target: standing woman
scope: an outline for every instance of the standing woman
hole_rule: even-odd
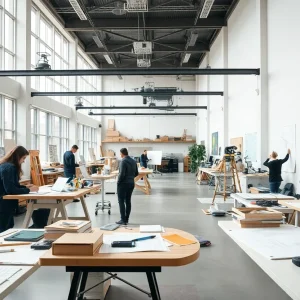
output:
[[[283,180],[281,176],[281,172],[282,164],[286,162],[289,158],[290,153],[291,153],[290,149],[288,149],[288,153],[284,159],[277,159],[278,155],[275,151],[272,152],[270,156],[263,164],[269,168],[269,176],[270,192],[273,193],[278,193],[280,185]]]
[[[14,227],[14,213],[18,206],[18,200],[3,200],[2,196],[8,195],[29,194],[29,192],[38,192],[38,187],[32,185],[28,187],[20,185],[19,181],[23,173],[21,167],[29,153],[25,148],[21,146],[17,146],[10,152],[0,160],[0,233],[6,230]]]

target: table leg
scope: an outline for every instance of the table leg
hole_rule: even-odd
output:
[[[102,196],[102,209],[104,207],[104,203],[105,191],[104,192],[105,181],[103,178],[102,180],[101,192]]]
[[[22,227],[24,228],[28,228],[29,226],[30,221],[32,216],[33,210],[33,200],[29,200],[29,203],[27,205],[27,209],[25,217],[23,223]]]
[[[81,280],[82,276],[82,272],[80,271],[75,271],[73,276],[71,285],[69,293],[68,300],[76,300],[77,298],[77,296],[79,284]]]
[[[90,221],[90,218],[88,210],[86,204],[85,200],[83,196],[80,197],[81,204],[83,208],[83,209],[86,219]]]
[[[64,200],[60,200],[60,201],[58,205],[58,209],[60,210],[61,214],[63,220],[67,220],[68,218],[64,202]]]
[[[79,292],[83,292],[85,289],[88,276],[88,272],[83,272],[80,286]],[[78,300],[82,300],[85,299],[84,296],[84,294],[81,294],[78,298]]]
[[[50,211],[47,223],[47,225],[50,225],[51,224],[54,217],[54,212],[57,210],[53,208],[51,208]]]
[[[147,277],[151,293],[152,299],[155,300],[161,300],[159,289],[157,282],[156,277],[154,272],[147,272]]]
[[[150,189],[151,189],[151,185],[147,177],[147,175],[143,178],[145,178],[145,182],[146,182],[149,188]]]
[[[295,227],[298,227],[299,217],[299,212],[297,211],[295,211]]]

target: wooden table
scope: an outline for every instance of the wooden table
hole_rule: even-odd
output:
[[[199,256],[200,246],[198,242],[194,244],[186,246],[181,246],[173,245],[168,252],[142,252],[130,253],[108,254],[96,253],[92,256],[53,256],[50,248],[44,255],[40,257],[40,266],[65,266],[67,272],[74,272],[68,300],[73,300],[77,299],[77,293],[85,291],[86,279],[89,272],[139,272],[146,273],[152,297],[153,300],[161,300],[155,272],[161,272],[161,267],[177,267],[186,265],[195,261]],[[186,232],[175,229],[167,228],[164,234],[175,233],[192,240],[196,240],[194,236]],[[129,232],[124,228],[119,228],[117,232]],[[139,232],[139,228],[135,228],[130,232]],[[105,231],[104,234],[113,234],[114,232]]]
[[[150,195],[151,191],[151,186],[149,181],[146,175],[153,174],[153,170],[151,169],[143,169],[139,168],[138,172],[139,172],[138,176],[136,176],[134,180],[135,184],[135,188],[140,190],[144,193],[148,195]],[[139,185],[137,182],[141,179],[143,179],[144,183],[144,185]]]
[[[295,212],[295,225],[297,228],[299,224],[300,214],[300,207],[298,206],[293,206],[292,202],[293,203],[298,204],[299,206],[300,201],[298,200],[284,200],[280,201],[281,204],[287,206],[289,209],[293,209]]]
[[[24,220],[23,224],[23,228],[28,228],[32,215],[33,211],[38,208],[46,208],[50,209],[50,214],[48,220],[48,225],[55,221],[62,219],[90,220],[90,218],[85,201],[84,196],[89,193],[98,189],[99,189],[99,185],[96,185],[90,188],[79,189],[78,191],[70,192],[50,192],[46,194],[40,194],[36,193],[19,195],[9,195],[3,196],[3,199],[7,201],[16,199],[21,200],[27,200],[27,211]],[[65,206],[74,200],[79,198],[84,212],[84,217],[68,217]],[[41,192],[46,187],[40,187]],[[59,218],[59,212],[62,215]]]
[[[87,180],[101,180],[101,195],[102,195],[101,199],[101,203],[99,202],[97,202],[95,210],[95,215],[97,215],[99,210],[101,209],[103,211],[106,209],[108,209],[108,213],[110,216],[111,212],[111,205],[110,201],[105,201],[104,196],[105,198],[105,191],[104,187],[105,183],[105,180],[107,180],[115,178],[118,174],[114,172],[113,171],[110,175],[106,175],[94,174]],[[102,205],[99,205],[100,204]]]
[[[238,240],[231,235],[232,231],[236,230],[240,230],[240,227],[232,221],[219,221],[218,224],[230,238],[231,238],[253,259],[255,263],[283,289],[292,299],[296,300],[300,300],[300,275],[299,268],[294,265],[290,260],[271,260],[262,255]],[[288,225],[281,225],[284,226],[292,226]],[[243,229],[247,231],[247,228]]]

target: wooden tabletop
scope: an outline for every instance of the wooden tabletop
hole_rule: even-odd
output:
[[[29,194],[13,195],[9,195],[3,196],[3,199],[8,200],[13,200],[17,199],[22,200],[43,200],[64,199],[76,199],[81,197],[91,192],[96,190],[101,186],[99,185],[93,185],[93,186],[89,188],[79,189],[77,191],[71,192],[52,192],[45,194],[41,194],[33,193]]]
[[[113,172],[109,175],[96,174],[92,174],[91,176],[93,179],[97,179],[106,180],[114,178],[119,174],[117,174]]]
[[[175,245],[171,246],[169,252],[141,252],[129,253],[109,254],[97,253],[93,256],[56,256],[52,255],[52,249],[48,250],[44,255],[40,257],[40,265],[43,266],[107,266],[111,267],[113,266],[126,267],[130,266],[134,267],[163,266],[182,266],[194,262],[199,257],[200,245],[198,242],[194,244],[186,246],[179,246]],[[162,236],[172,233],[176,233],[186,238],[197,241],[194,236],[186,232],[177,229],[167,228],[166,233],[162,233]],[[124,228],[120,228],[114,232],[108,231],[103,231],[103,234],[112,234],[116,232],[123,232],[130,233],[139,232],[139,228],[134,228],[131,230]]]
[[[291,203],[300,203],[300,200],[296,200],[297,199],[293,200],[279,200],[278,202],[283,205],[295,210],[296,211],[300,211],[300,207],[298,207],[288,204]]]
[[[152,174],[153,172],[153,170],[151,169],[143,169],[139,168],[138,170],[139,174]],[[117,175],[119,174],[119,170],[116,170],[111,173],[113,174],[117,174]]]

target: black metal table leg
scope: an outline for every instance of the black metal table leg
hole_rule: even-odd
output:
[[[88,272],[83,272],[81,281],[80,286],[79,292],[83,292],[85,290],[88,274]],[[83,300],[84,298],[84,293],[82,294],[78,297],[78,300]]]
[[[151,295],[153,300],[161,300],[158,285],[156,280],[155,273],[153,272],[146,272],[149,285],[151,293]]]
[[[68,300],[76,300],[77,298],[77,294],[80,281],[81,281],[82,273],[81,271],[75,271],[73,276],[71,285],[69,293]]]

